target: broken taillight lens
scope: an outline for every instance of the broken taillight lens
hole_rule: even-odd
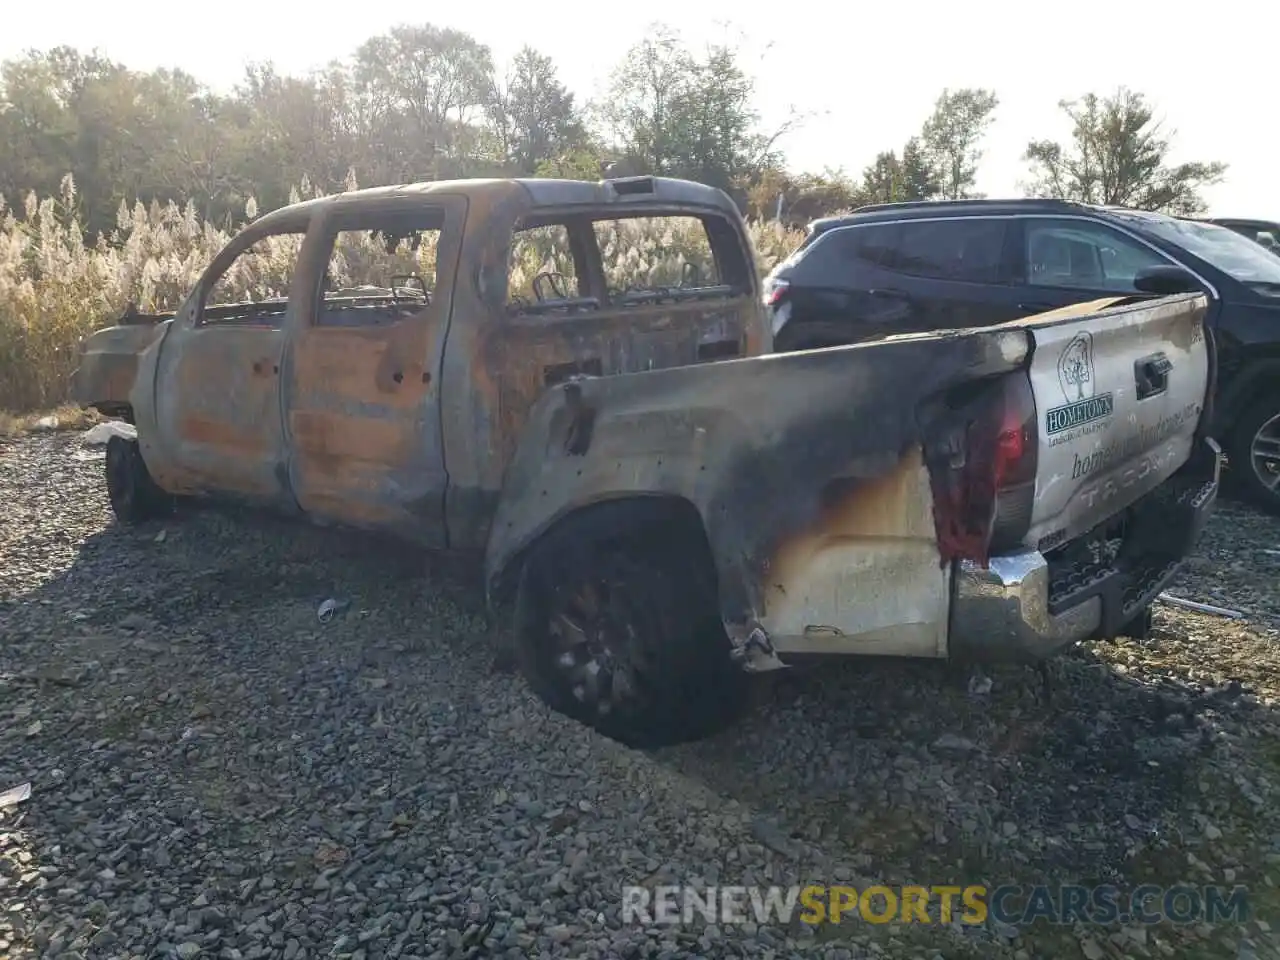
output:
[[[1005,379],[999,421],[998,434],[993,448],[992,477],[995,495],[994,514],[990,550],[995,553],[1015,547],[1025,538],[1031,523],[1034,504],[1038,459],[1037,415],[1034,397],[1028,377],[1023,373]]]
[[[962,558],[986,567],[991,555],[1012,550],[1028,535],[1034,506],[1038,458],[1038,435],[1035,402],[1027,374],[1019,373],[964,386],[941,400],[948,412],[929,411],[939,425],[938,432],[926,446],[940,554],[944,562]]]

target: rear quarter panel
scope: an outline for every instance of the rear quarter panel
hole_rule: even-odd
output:
[[[920,416],[925,399],[960,383],[1016,370],[1027,354],[1025,333],[982,331],[881,342],[583,380],[547,391],[531,410],[509,469],[489,542],[486,563],[491,593],[530,544],[563,517],[598,501],[640,496],[677,497],[691,503],[701,515],[718,573],[722,616],[731,637],[761,626],[780,652],[944,656],[951,569],[941,551],[924,451],[933,424]]]
[[[82,345],[79,365],[71,377],[70,392],[73,401],[83,407],[95,406],[111,412],[130,404],[132,390],[138,375],[140,357],[149,345],[163,336],[168,327],[168,322],[151,325],[122,325],[101,329],[90,335]]]

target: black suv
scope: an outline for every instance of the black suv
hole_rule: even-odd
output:
[[[770,273],[764,284],[765,302],[772,316],[775,350],[784,351],[846,344],[888,335],[997,323],[1093,299],[1196,289],[1206,292],[1211,303],[1206,322],[1217,346],[1219,372],[1211,427],[1248,494],[1265,508],[1280,514],[1280,257],[1227,227],[1153,213],[1057,200],[934,201],[867,206],[848,215],[814,220],[802,245]]]

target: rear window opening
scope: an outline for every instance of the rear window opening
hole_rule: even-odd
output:
[[[723,283],[711,237],[704,221],[690,215],[597,220],[592,224],[599,249],[610,301],[623,304],[685,297],[698,294],[729,295],[732,291]]]
[[[549,312],[567,312],[598,308],[600,302],[584,291],[572,245],[572,237],[568,223],[560,222],[517,227],[513,232],[509,254],[507,303],[509,312],[517,314],[533,314]]]
[[[514,315],[559,314],[589,310],[736,297],[751,290],[752,265],[735,226],[720,216],[682,213],[619,216],[584,214],[546,215],[518,224],[512,235],[508,266],[507,312]]]
[[[436,265],[441,215],[390,218],[373,228],[341,230],[336,234],[321,284],[321,293],[316,322],[318,326],[379,326],[410,318],[430,306],[436,283]]]

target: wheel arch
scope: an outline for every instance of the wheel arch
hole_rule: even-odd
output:
[[[644,494],[635,492],[621,492],[601,499],[573,505],[553,516],[521,547],[496,563],[487,578],[486,589],[489,605],[495,606],[509,602],[514,597],[521,572],[530,556],[548,542],[579,537],[606,540],[640,532],[652,533],[659,526],[667,528],[673,540],[673,548],[694,550],[710,575],[718,606],[720,579],[711,542],[702,516],[696,505],[686,497],[667,493]]]
[[[1269,397],[1273,397],[1280,403],[1280,356],[1266,358],[1248,363],[1234,376],[1220,386],[1214,408],[1214,418],[1213,435],[1229,442],[1232,438],[1235,423],[1241,415]]]

